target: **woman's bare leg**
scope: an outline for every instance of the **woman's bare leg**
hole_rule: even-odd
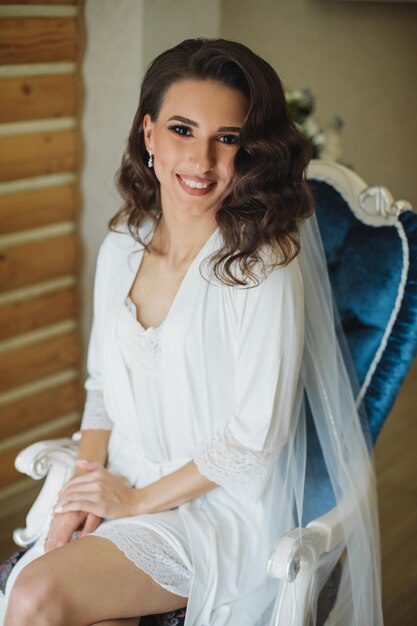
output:
[[[140,618],[136,617],[132,618],[134,619],[113,619],[107,620],[104,622],[96,622],[95,624],[91,624],[91,626],[137,626],[140,622]]]
[[[139,617],[135,617],[132,619],[111,619],[107,620],[104,622],[96,622],[95,624],[91,624],[91,626],[136,626],[140,623],[140,619]]]
[[[94,536],[85,536],[48,553],[28,564],[19,575],[11,591],[5,618],[4,626],[20,626],[24,624],[34,623],[38,626],[89,626],[102,622],[153,614],[169,612],[186,606],[187,598],[173,594],[162,588],[149,576],[136,566],[110,541],[102,537]]]
[[[113,619],[107,620],[104,622],[96,622],[95,624],[91,624],[91,626],[137,626],[140,622],[140,618],[136,617],[132,618],[134,619]]]

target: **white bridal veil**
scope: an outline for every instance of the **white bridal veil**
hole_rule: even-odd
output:
[[[329,624],[340,626],[380,626],[383,622],[381,605],[379,541],[375,484],[367,437],[367,422],[358,409],[355,376],[333,302],[327,268],[317,222],[314,215],[301,226],[301,249],[299,260],[304,282],[305,300],[305,343],[301,374],[295,407],[293,432],[274,469],[268,503],[268,517],[277,522],[268,528],[268,532],[274,534],[274,529],[297,528],[292,534],[300,544],[290,569],[302,568],[303,554],[308,554],[308,560],[317,560],[316,573],[307,591],[312,611],[299,619],[301,597],[294,582],[290,582],[297,572],[289,571],[271,582],[274,587],[274,601],[255,626],[289,626],[301,624],[315,625],[318,596],[329,575],[337,565],[341,570],[336,603],[333,607]],[[334,518],[339,523],[338,532],[342,540],[337,547],[319,557],[313,553],[306,539],[306,532],[301,531],[303,512],[306,502],[304,486],[308,479],[306,415],[311,412],[335,501]],[[266,544],[278,545],[280,536],[265,537]],[[289,502],[289,507],[283,507],[283,502]]]

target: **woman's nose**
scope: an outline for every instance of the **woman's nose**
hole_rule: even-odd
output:
[[[213,169],[216,163],[216,153],[215,148],[211,142],[207,141],[208,142],[197,142],[193,145],[189,155],[189,159],[192,163],[199,173],[205,173]]]

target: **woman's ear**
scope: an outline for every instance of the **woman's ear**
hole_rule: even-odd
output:
[[[149,114],[145,114],[144,118],[143,119],[143,126],[144,138],[145,146],[148,152],[153,152],[152,145],[153,121],[152,123],[151,117]]]

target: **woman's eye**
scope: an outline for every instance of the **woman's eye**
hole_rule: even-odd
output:
[[[236,135],[222,135],[219,139],[221,142],[230,145],[234,145],[239,143],[239,137]]]
[[[187,136],[191,135],[191,129],[188,127],[180,124],[176,124],[176,125],[169,126],[169,130],[174,132],[175,133],[180,135]]]

